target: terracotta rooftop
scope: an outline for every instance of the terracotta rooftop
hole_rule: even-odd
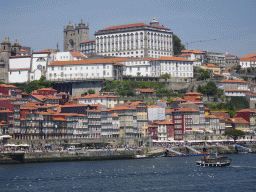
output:
[[[234,118],[229,118],[231,119],[233,123],[238,124],[248,124],[250,123],[241,117],[236,117]]]
[[[174,97],[173,101],[185,101],[183,102],[187,101],[181,98],[177,98],[179,97],[175,98]]]
[[[148,25],[144,23],[136,23],[132,24],[128,24],[122,25],[112,26],[99,30],[99,32],[104,31],[110,30],[123,29],[128,28],[143,27],[147,27],[158,28],[170,30],[170,29],[159,25],[155,27],[150,25]]]
[[[234,57],[234,55],[228,54],[227,54],[224,56],[230,57]]]
[[[157,90],[151,89],[145,89],[135,88],[136,91],[145,92],[155,92]]]
[[[206,53],[198,50],[182,50],[181,53],[191,53],[200,54],[204,54]]]
[[[162,56],[154,60],[159,61],[163,60],[166,61],[186,61],[190,62],[194,60],[189,60],[182,57],[174,57]]]
[[[18,68],[14,69],[9,69],[9,71],[29,71],[31,69],[29,68]]]
[[[95,42],[95,39],[91,39],[93,40],[89,40],[82,42],[85,43]]]
[[[194,95],[201,96],[203,94],[196,92],[189,92],[184,94],[186,95],[184,96],[190,95]]]
[[[173,124],[172,121],[168,121],[167,120],[163,121],[156,121],[155,124],[159,124],[164,125]]]
[[[218,68],[220,67],[214,64],[208,63],[209,64],[205,65],[207,67]]]
[[[77,57],[88,58],[86,56],[79,52],[70,52],[73,57]]]
[[[249,58],[256,57],[256,53],[251,53],[253,54],[249,54],[243,57],[244,58]]]
[[[247,84],[249,82],[242,80],[223,80],[219,82],[222,83],[243,83]]]

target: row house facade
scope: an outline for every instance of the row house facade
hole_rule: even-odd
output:
[[[174,124],[170,121],[164,120],[166,121],[158,121],[153,123],[157,125],[158,142],[159,141],[165,142],[168,141],[173,141],[174,139],[175,132],[174,128]]]
[[[124,106],[126,105],[116,106],[118,107],[111,109],[112,113],[112,114],[120,116],[119,117],[120,133],[120,137],[138,137],[138,133],[137,118],[136,108],[130,107]]]
[[[77,104],[101,104],[107,106],[108,108],[112,108],[116,107],[116,106],[118,102],[118,96],[115,96],[114,93],[105,93],[103,92],[99,94],[90,94],[83,96],[77,96],[75,99],[77,100]]]
[[[223,80],[219,82],[218,87],[218,88],[222,89],[226,90],[224,89],[235,90],[249,90],[249,85],[247,81],[241,80]]]
[[[200,51],[196,50],[182,50],[181,53],[182,54],[181,57],[182,57],[189,60],[193,60],[194,62],[193,61],[193,66],[198,67],[199,67],[206,62],[206,57],[205,52]]]

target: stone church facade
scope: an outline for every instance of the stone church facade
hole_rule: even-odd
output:
[[[8,79],[9,63],[9,58],[12,56],[20,56],[21,54],[21,48],[22,48],[20,44],[16,40],[12,46],[9,39],[5,38],[6,39],[2,41],[1,46],[0,66],[0,81],[5,82],[3,83],[8,83]]]
[[[64,52],[69,51],[74,52],[72,51],[79,52],[80,52],[80,44],[85,41],[88,40],[89,40],[89,24],[85,25],[85,23],[81,20],[77,27],[75,24],[75,28],[69,21],[69,23],[66,27],[65,26],[63,31],[64,33],[64,39],[63,48]]]

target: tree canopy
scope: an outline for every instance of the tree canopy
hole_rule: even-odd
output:
[[[237,73],[238,72],[241,70],[241,65],[237,64],[239,65],[236,65],[235,69]]]
[[[162,79],[170,79],[171,77],[171,75],[167,73],[163,74],[159,77]]]
[[[206,94],[211,96],[216,94],[218,91],[218,89],[216,85],[213,81],[209,81],[206,85],[207,86],[200,85],[198,86],[197,91],[203,94]]]
[[[238,138],[239,137],[241,137],[245,135],[245,133],[243,131],[235,129],[232,129],[228,130],[224,130],[226,131],[222,134],[225,136],[228,136],[233,138],[234,139],[234,143]]]
[[[205,80],[210,78],[210,72],[207,70],[200,69],[199,72],[200,72],[200,76],[196,79],[199,80]]]
[[[181,45],[181,40],[180,39],[177,35],[173,34],[173,45],[174,55],[181,55],[181,51],[186,49],[185,48],[185,47],[182,43]]]

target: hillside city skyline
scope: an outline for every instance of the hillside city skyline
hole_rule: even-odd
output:
[[[144,23],[148,24],[154,18],[163,26],[171,29],[171,32],[179,37],[187,48],[187,42],[197,42],[188,44],[188,49],[195,49],[203,51],[210,51],[219,52],[224,54],[228,53],[242,57],[255,51],[255,36],[253,32],[255,29],[255,2],[251,1],[240,2],[226,1],[224,3],[220,1],[202,1],[181,2],[175,1],[163,1],[159,2],[155,1],[150,1],[145,5],[144,1],[137,2],[131,1],[125,4],[121,4],[116,1],[111,1],[109,5],[104,2],[97,4],[93,2],[85,4],[83,1],[71,1],[73,2],[65,1],[53,4],[49,2],[42,3],[38,1],[25,1],[21,3],[7,2],[3,2],[3,6],[0,8],[3,16],[0,20],[1,26],[3,26],[0,38],[4,41],[5,37],[9,37],[12,44],[17,39],[20,44],[24,46],[30,46],[32,51],[39,51],[51,48],[55,49],[58,42],[61,52],[63,49],[63,27],[68,25],[69,21],[74,25],[79,23],[82,19],[86,24],[89,23],[89,39],[94,39],[94,33],[107,27],[119,25],[138,23]]]

